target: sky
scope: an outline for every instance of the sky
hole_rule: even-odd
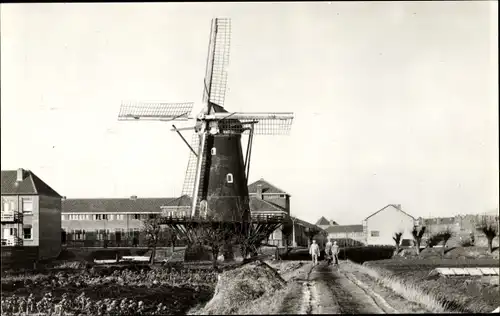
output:
[[[228,16],[232,21],[231,53],[225,106],[228,111],[261,112],[295,112],[293,125],[289,136],[259,136],[254,139],[249,179],[253,181],[263,178],[291,194],[291,214],[313,223],[323,216],[343,224],[359,224],[365,218],[388,204],[398,204],[414,217],[479,213],[497,209],[499,197],[498,140],[498,2],[396,2],[193,3],[153,3],[1,4],[1,170],[30,169],[66,198],[129,197],[173,197],[181,194],[189,150],[166,122],[118,122],[117,117],[121,101],[196,102],[195,113],[200,109],[211,18]],[[178,123],[179,128],[191,123]]]

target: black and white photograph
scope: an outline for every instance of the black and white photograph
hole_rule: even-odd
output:
[[[0,3],[1,266],[1,314],[40,316],[350,314],[381,314],[500,313],[499,259],[499,152],[498,1],[144,2]]]

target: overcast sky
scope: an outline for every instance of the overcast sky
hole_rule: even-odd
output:
[[[265,179],[290,193],[292,214],[313,223],[322,215],[343,224],[355,224],[389,203],[401,204],[403,209],[414,216],[443,216],[490,211],[498,207],[498,11],[496,2],[396,2],[297,3],[179,3],[5,4],[1,4],[1,168],[5,170],[22,167],[33,171],[61,194],[69,198],[120,197],[168,197],[181,194],[189,150],[166,122],[117,122],[117,115],[122,100],[164,101],[201,101],[210,24],[212,17],[231,17],[233,30],[226,107],[230,111],[294,111],[295,119],[290,136],[259,136],[254,142],[250,180]]]

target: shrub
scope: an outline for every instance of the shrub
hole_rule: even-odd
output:
[[[472,240],[470,239],[464,239],[466,240],[461,240],[460,242],[460,246],[465,247],[470,247],[474,246],[474,244]]]
[[[429,239],[427,239],[427,247],[431,248],[439,244],[442,240],[441,234],[440,233],[436,233],[436,234],[431,235]]]

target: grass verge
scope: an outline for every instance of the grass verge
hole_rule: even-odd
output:
[[[396,293],[397,293],[406,299],[422,305],[430,311],[436,313],[453,312],[446,303],[441,301],[432,295],[423,291],[414,283],[405,282],[394,276],[389,274],[391,273],[380,268],[376,268],[368,267],[351,262],[351,264],[356,265],[360,271],[370,276],[375,279],[383,285],[389,288]]]
[[[471,295],[470,291],[464,289],[463,281],[459,280],[445,279],[431,279],[424,277],[420,274],[414,276],[410,273],[400,276],[394,275],[391,271],[378,266],[368,266],[364,265],[359,267],[360,271],[364,272],[395,292],[407,299],[420,304],[431,311],[435,312],[488,313],[495,308],[491,304],[484,300],[481,295]]]

